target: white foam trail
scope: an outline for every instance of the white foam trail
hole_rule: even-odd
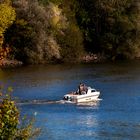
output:
[[[69,101],[61,100],[55,101],[51,100],[53,101],[45,100],[30,100],[28,101],[20,101],[16,104],[20,105],[24,105],[37,104],[68,104],[66,103],[71,104],[76,104],[76,102]],[[98,98],[98,99],[92,102],[97,102],[101,100],[103,100]]]
[[[104,99],[98,98],[97,101],[100,101]]]

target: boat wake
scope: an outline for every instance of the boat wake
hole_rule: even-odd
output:
[[[23,105],[36,104],[55,104],[64,103],[64,101],[62,100],[55,101],[51,100],[53,101],[47,100],[24,100],[20,101],[17,101],[18,106],[19,105]]]
[[[60,100],[54,101],[56,100],[49,101],[51,100],[26,100],[16,101],[17,103],[17,105],[23,105],[38,104],[70,104],[85,105],[92,105],[93,104],[94,105],[100,101],[101,100],[103,99],[96,99],[95,101],[82,103],[78,103],[70,101]]]

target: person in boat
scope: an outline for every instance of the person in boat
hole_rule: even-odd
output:
[[[78,87],[78,91],[77,89],[76,94],[79,94],[80,96],[81,92],[81,88],[82,84],[81,82]]]
[[[88,90],[88,87],[84,84],[83,90],[85,93],[86,94]]]
[[[80,83],[78,87],[77,93],[80,95],[86,94],[87,92],[87,88],[85,84]]]

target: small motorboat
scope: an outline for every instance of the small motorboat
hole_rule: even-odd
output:
[[[83,92],[80,93],[76,92],[72,92],[68,94],[64,95],[64,96],[63,100],[67,102],[72,102],[76,103],[89,102],[98,100],[100,98],[98,98],[100,94],[100,91],[97,91],[96,89],[89,87],[87,87],[87,90]]]

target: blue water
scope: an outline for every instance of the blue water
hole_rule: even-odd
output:
[[[82,104],[78,105],[74,104],[63,104],[59,103],[49,104],[50,103],[42,104],[24,104],[20,105],[21,114],[27,114],[27,116],[33,116],[36,111],[35,120],[36,118],[35,126],[40,127],[42,131],[39,137],[35,138],[38,140],[119,140],[140,140],[140,73],[140,62],[125,62],[121,63],[97,64],[75,65],[60,65],[38,66],[28,66],[15,69],[8,69],[0,70],[0,83],[8,87],[9,85],[13,87],[15,92],[12,94],[22,100],[40,100],[56,101],[61,100],[64,94],[69,92],[75,90],[80,82],[83,82],[90,86],[94,87],[101,91],[101,100],[92,104]]]

